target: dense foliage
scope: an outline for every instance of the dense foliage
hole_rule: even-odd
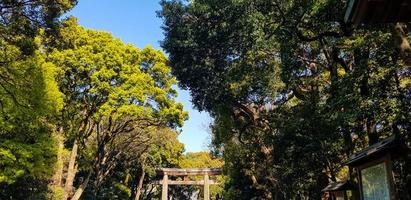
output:
[[[57,153],[54,120],[53,115],[61,109],[63,104],[62,94],[59,90],[55,79],[56,73],[56,67],[51,63],[47,62],[41,46],[43,39],[53,37],[52,30],[58,23],[58,17],[73,6],[76,2],[71,0],[55,1],[42,1],[38,0],[20,1],[0,1],[0,46],[1,50],[0,57],[0,111],[0,199],[16,198],[21,199],[41,199],[46,197],[48,181],[53,173],[53,168],[57,159]]]
[[[126,199],[133,198],[142,188],[138,180],[145,180],[142,174],[147,173],[147,179],[154,179],[154,167],[162,166],[167,167],[177,166],[184,147],[177,139],[178,134],[176,128],[181,126],[188,116],[183,110],[182,104],[175,101],[177,93],[173,88],[177,81],[171,74],[171,69],[166,64],[166,57],[162,52],[149,46],[143,49],[139,49],[129,44],[125,44],[108,33],[85,29],[76,23],[75,17],[59,21],[60,16],[75,5],[77,1],[65,0],[54,1],[30,0],[27,1],[1,1],[0,6],[0,67],[0,136],[0,199]]]
[[[354,180],[355,171],[340,164],[353,153],[393,134],[411,146],[411,70],[410,23],[382,24],[361,24],[355,27],[342,21],[347,0],[162,0],[159,14],[164,20],[165,40],[161,43],[168,55],[149,46],[139,49],[114,37],[109,33],[87,29],[79,25],[75,18],[62,19],[62,15],[75,6],[77,0],[1,0],[0,5],[0,199],[136,199],[155,199],[160,197],[162,190],[151,182],[159,179],[154,170],[158,167],[194,168],[223,167],[226,175],[215,178],[225,185],[211,187],[212,198],[237,199],[321,199],[321,190],[330,182],[348,178]],[[177,81],[182,88],[190,90],[195,108],[212,114],[212,155],[206,152],[184,154],[184,145],[178,142],[178,129],[188,117],[181,104],[176,101],[177,93],[175,89]],[[399,199],[411,199],[411,156],[396,160],[393,166]],[[183,200],[202,193],[202,187],[170,187],[170,197]]]
[[[179,165],[180,168],[221,168],[225,165],[221,158],[212,156],[207,152],[191,152],[193,153],[188,153],[184,155],[180,158]],[[182,187],[177,187],[171,191],[175,194],[181,194],[181,193],[185,194],[185,198],[177,196],[173,198],[180,199],[188,199],[193,196],[199,199],[203,199],[203,187],[193,186],[188,187],[186,186],[180,186]],[[225,176],[219,175],[221,176],[209,177],[219,183],[219,185],[210,185],[210,199],[216,199],[222,196],[223,188],[226,178]],[[198,180],[203,180],[205,177],[191,177],[191,179]]]
[[[60,68],[58,79],[61,91],[65,94],[65,105],[60,117],[61,127],[67,139],[67,145],[72,148],[68,168],[68,173],[65,185],[66,192],[69,196],[74,192],[72,186],[76,176],[76,170],[74,166],[80,163],[79,170],[86,175],[72,198],[77,200],[89,185],[89,181],[93,182],[95,196],[99,193],[99,189],[105,178],[110,175],[119,163],[137,159],[149,148],[152,139],[159,136],[152,136],[158,128],[165,127],[174,128],[181,125],[188,115],[182,109],[182,104],[175,101],[176,92],[172,87],[176,81],[170,74],[170,69],[165,63],[166,59],[162,52],[149,47],[142,50],[132,46],[123,44],[119,39],[115,39],[108,33],[85,29],[77,24],[74,18],[70,18],[63,23],[60,32],[60,40],[48,55],[48,60]]]
[[[347,172],[340,164],[352,153],[368,145],[395,134],[409,144],[411,131],[410,114],[411,110],[410,69],[399,52],[405,50],[395,44],[398,37],[407,41],[408,24],[361,25],[354,29],[342,21],[347,1],[337,0],[305,1],[293,0],[282,1],[262,0],[243,1],[239,0],[198,0],[190,1],[168,0],[162,2],[163,9],[159,14],[164,20],[165,39],[161,45],[169,54],[169,62],[182,87],[191,91],[193,102],[198,109],[210,112],[215,119],[212,129],[215,153],[223,153],[226,170],[230,178],[226,185],[225,199],[320,199],[322,189],[331,181],[342,179]],[[409,199],[411,184],[409,167],[411,162],[407,159],[396,164],[399,189],[403,199]],[[354,175],[348,169],[348,175]]]

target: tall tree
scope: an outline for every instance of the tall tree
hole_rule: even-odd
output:
[[[58,112],[62,107],[62,95],[58,89],[55,79],[56,73],[56,66],[47,62],[44,53],[44,44],[46,40],[41,38],[54,36],[58,31],[59,17],[74,6],[76,2],[72,0],[62,1],[49,1],[31,0],[25,1],[15,0],[11,1],[7,0],[0,2],[0,46],[1,50],[0,57],[0,90],[1,94],[0,101],[0,136],[0,161],[1,165],[0,174],[0,199],[40,199],[46,195],[48,181],[51,177],[56,161],[56,141],[54,113]]]
[[[121,156],[127,151],[133,148],[139,148],[138,143],[144,142],[145,135],[151,127],[173,127],[181,126],[187,115],[182,109],[182,104],[175,101],[176,92],[172,87],[177,81],[170,75],[170,68],[165,64],[166,58],[161,52],[149,47],[141,50],[130,45],[126,45],[118,39],[114,39],[110,34],[86,29],[78,25],[75,19],[71,18],[64,22],[64,26],[61,30],[61,40],[49,56],[48,60],[60,67],[60,89],[65,95],[65,104],[61,117],[61,121],[65,122],[64,129],[68,139],[67,143],[71,146],[71,154],[68,166],[68,172],[65,185],[65,189],[68,196],[74,195],[71,199],[79,199],[92,176],[97,176],[94,183],[97,189],[102,182],[105,176],[111,173]],[[79,159],[84,161],[82,171],[86,171],[88,175],[84,179],[74,194],[72,187],[75,179],[77,162]]]
[[[3,79],[0,80],[1,89],[0,106],[1,111],[0,124],[1,129],[0,149],[1,153],[0,160],[2,167],[0,171],[0,184],[7,184],[2,186],[3,190],[2,194],[9,194],[6,188],[13,187],[8,185],[25,178],[43,180],[47,180],[53,172],[48,166],[53,166],[55,163],[55,153],[54,124],[51,120],[54,113],[58,112],[62,107],[62,99],[63,95],[59,92],[57,84],[54,78],[56,75],[56,67],[50,63],[45,62],[44,56],[38,51],[34,55],[20,60],[21,51],[16,46],[10,45],[5,45],[0,57],[8,60],[11,63],[5,68],[1,68],[6,73],[2,73]],[[23,187],[35,187],[35,185],[30,186],[22,184]]]
[[[368,26],[363,24],[353,31],[343,21],[343,11],[347,2],[336,0],[308,1],[278,1],[258,0],[248,1],[220,0],[202,0],[188,1],[168,0],[162,2],[163,9],[159,14],[164,20],[165,39],[161,45],[169,54],[170,64],[181,86],[191,91],[193,102],[198,109],[209,111],[215,119],[213,126],[213,142],[217,153],[223,152],[229,179],[225,197],[229,199],[293,199],[320,198],[322,189],[328,182],[337,180],[341,171],[340,163],[355,151],[392,134],[399,134],[410,144],[410,95],[409,84],[410,70],[401,61],[403,54],[397,53],[394,41],[398,39],[389,25]],[[407,36],[406,29],[400,40]]]

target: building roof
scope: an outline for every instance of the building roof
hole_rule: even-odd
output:
[[[349,0],[345,16],[345,22],[350,23],[356,25],[363,23],[384,23],[403,22],[407,22],[411,21],[411,0]]]
[[[328,183],[330,184],[321,191],[325,192],[329,192],[344,191],[351,190],[355,190],[358,188],[355,185],[348,181],[342,181],[340,182],[334,182]]]
[[[387,153],[391,154],[394,158],[401,155],[405,155],[409,153],[409,148],[404,144],[394,135],[383,140],[364,149],[356,153],[352,154],[349,158],[344,164],[351,166],[357,166],[370,161],[377,159],[381,156],[386,155]]]

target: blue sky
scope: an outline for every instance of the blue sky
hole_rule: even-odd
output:
[[[77,17],[80,24],[88,28],[110,32],[116,37],[120,38],[124,42],[133,44],[139,48],[143,48],[147,45],[151,45],[155,48],[160,48],[159,42],[164,38],[161,28],[162,20],[158,18],[156,12],[161,8],[158,0],[122,0],[118,1],[108,0],[79,0],[78,5],[68,14]],[[179,94],[177,100],[183,103],[185,110],[189,112],[190,118],[185,124],[179,137],[180,141],[184,143],[187,152],[194,152],[207,150],[207,146],[209,139],[209,135],[207,131],[208,124],[212,121],[208,113],[200,112],[194,110],[190,101],[191,97],[187,91],[178,90]]]

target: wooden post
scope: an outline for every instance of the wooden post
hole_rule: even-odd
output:
[[[161,200],[167,200],[168,196],[168,177],[167,173],[164,173],[162,185],[162,196]]]
[[[204,176],[204,200],[210,200],[210,196],[209,185],[209,175],[206,173]]]

